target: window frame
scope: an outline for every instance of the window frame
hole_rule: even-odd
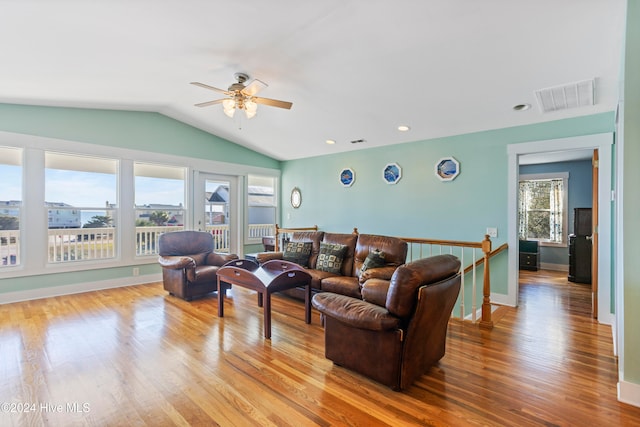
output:
[[[156,152],[124,147],[117,144],[107,145],[0,131],[0,146],[4,146],[21,149],[23,154],[22,174],[23,192],[20,223],[24,226],[20,237],[22,254],[21,265],[14,268],[0,269],[0,279],[5,279],[64,273],[78,273],[101,270],[100,275],[84,275],[100,282],[107,279],[129,284],[140,271],[136,266],[157,265],[157,256],[136,257],[135,252],[136,239],[134,213],[135,207],[133,165],[134,161],[187,168],[185,187],[186,209],[193,209],[194,171],[211,171],[216,174],[225,175],[238,178],[238,211],[234,213],[238,224],[242,224],[245,217],[244,179],[249,174],[272,176],[279,180],[282,172],[276,168],[218,161],[210,157],[190,157],[175,153]],[[78,263],[47,264],[47,249],[42,242],[42,236],[47,234],[47,215],[44,203],[45,195],[45,151],[51,151],[120,160],[120,168],[118,178],[118,200],[119,212],[116,221],[118,225],[118,246],[120,250],[117,258],[95,260]],[[239,226],[237,242],[239,246],[235,252],[241,257],[246,249],[244,228]],[[193,214],[186,214],[185,228],[194,229]],[[155,274],[147,273],[154,280]]]
[[[244,222],[244,237],[245,235],[244,244],[262,244],[262,236],[256,237],[252,237],[249,228],[250,225],[249,220],[251,205],[249,200],[250,196],[250,179],[253,177],[257,179],[269,179],[273,181],[273,204],[268,206],[274,208],[274,221],[273,225],[274,231],[268,235],[275,235],[275,227],[278,221],[279,215],[280,198],[279,185],[279,177],[280,176],[262,173],[251,173],[246,175],[245,180],[245,202],[244,204],[246,211]]]
[[[16,166],[20,168],[19,172],[20,176],[20,200],[6,200],[6,202],[19,202],[16,204],[9,204],[4,208],[0,207],[0,210],[17,211],[15,216],[18,222],[17,235],[15,238],[9,232],[7,246],[11,245],[11,239],[13,239],[16,246],[15,263],[10,262],[12,259],[8,249],[6,253],[6,264],[4,264],[5,261],[1,255],[0,258],[0,271],[3,271],[21,268],[22,262],[22,258],[23,246],[21,242],[24,232],[23,228],[25,223],[23,215],[24,196],[25,190],[24,157],[24,148],[18,147],[4,144],[0,146],[0,151],[5,151],[4,159],[13,157],[13,161],[0,161],[1,164],[8,166]],[[5,155],[13,150],[13,156]],[[4,253],[4,249],[0,249],[0,255]],[[0,241],[0,247],[3,245]],[[12,230],[3,230],[6,231],[14,231]]]
[[[553,247],[557,247],[561,248],[568,247],[569,223],[569,206],[568,202],[569,198],[568,192],[569,188],[569,172],[555,172],[551,173],[520,174],[518,182],[518,195],[521,181],[533,181],[562,180],[562,223],[561,242],[555,242],[543,239],[531,238],[527,237],[527,240],[538,241],[540,246]],[[517,207],[518,223],[521,214],[520,209],[520,200],[518,200]]]

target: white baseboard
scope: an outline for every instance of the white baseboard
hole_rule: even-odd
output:
[[[75,284],[44,288],[4,293],[0,294],[0,304],[5,304],[17,302],[80,293],[113,288],[135,285],[157,282],[162,280],[161,272],[156,274],[152,274],[140,276],[105,280],[93,282]]]
[[[618,401],[629,404],[635,406],[640,407],[640,384],[638,384],[622,381],[618,381]]]
[[[555,271],[559,271],[568,273],[569,271],[569,266],[565,264],[541,263],[540,264],[540,269],[547,270]]]

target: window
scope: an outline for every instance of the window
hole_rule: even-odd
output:
[[[567,191],[568,173],[560,174],[526,175],[520,175],[519,190],[519,239],[524,240],[535,240],[544,245],[566,246],[567,222]]]
[[[45,204],[48,214],[48,263],[57,263],[115,258],[117,253],[116,225],[117,211],[117,176],[118,160],[77,155],[45,152]]]
[[[276,214],[277,199],[275,190],[276,184],[276,178],[263,176],[249,175],[247,181],[248,185],[247,189],[248,201],[248,230],[247,234],[249,241],[255,241],[264,236],[271,236],[275,235]]]
[[[22,206],[22,150],[16,148],[0,147],[0,180],[3,184],[0,188],[0,268],[18,265],[20,264],[20,222]]]
[[[184,229],[186,215],[185,202],[185,184],[186,168],[135,162],[134,167],[135,184],[136,230],[136,256],[157,255],[158,251],[157,241],[161,233],[172,231],[178,231]]]

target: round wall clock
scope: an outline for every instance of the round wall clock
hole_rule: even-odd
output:
[[[296,209],[300,207],[302,201],[301,192],[299,188],[298,187],[294,187],[291,192],[291,199],[290,197],[291,206]]]

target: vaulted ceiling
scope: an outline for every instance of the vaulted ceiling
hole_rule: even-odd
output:
[[[0,103],[155,111],[270,156],[285,160],[561,119],[616,110],[621,73],[625,0],[395,0],[328,0],[322,1],[270,0],[218,1],[208,0],[55,0],[4,0],[0,4]],[[194,80],[226,90],[240,71],[269,84],[258,96],[293,102],[291,110],[258,105],[258,115],[252,119],[225,116],[220,105],[198,108],[194,104],[220,98],[218,93],[188,84]],[[591,79],[595,81],[594,104],[542,113],[534,91]],[[514,105],[531,104],[528,110],[514,111]],[[401,123],[412,128],[406,132],[396,130]],[[325,143],[328,138],[337,141],[332,146]]]

